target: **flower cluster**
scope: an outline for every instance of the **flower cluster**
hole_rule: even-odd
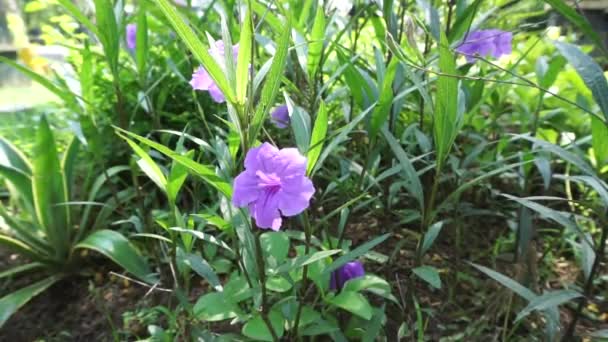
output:
[[[299,214],[307,208],[315,189],[311,181],[306,175],[307,159],[295,148],[278,149],[269,143],[264,143],[260,146],[252,149],[247,153],[245,161],[245,170],[237,176],[234,183],[233,204],[238,207],[248,207],[251,215],[255,220],[258,227],[265,229],[279,230],[282,224],[282,216],[293,216]]]
[[[190,83],[193,89],[208,91],[213,100],[217,103],[221,103],[225,102],[225,96],[203,66],[200,66],[193,74]],[[221,66],[225,64],[225,49],[223,41],[218,40],[210,50],[209,48],[209,52]],[[233,46],[233,63],[236,63],[239,49],[238,44]]]
[[[466,56],[467,62],[472,64],[475,60],[475,56],[478,55],[483,57],[490,56],[494,58],[499,58],[503,55],[509,55],[512,51],[512,33],[494,29],[490,29],[486,30],[480,30],[471,32],[466,36],[461,45],[456,48],[456,51]]]

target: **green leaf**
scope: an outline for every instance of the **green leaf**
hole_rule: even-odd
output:
[[[57,0],[58,3],[75,19],[97,37],[99,37],[99,32],[97,28],[82,11],[81,12],[76,3],[70,0]]]
[[[167,0],[154,0],[184,43],[196,58],[200,61],[215,83],[222,92],[227,100],[231,103],[235,103],[235,95],[223,71],[208,51],[189,26],[184,21],[175,9],[173,4]]]
[[[236,99],[239,104],[244,105],[247,95],[247,88],[249,76],[249,70],[252,56],[253,42],[253,22],[251,16],[251,10],[248,9],[242,26],[239,44],[239,50],[236,74]]]
[[[594,246],[593,241],[589,241],[584,233],[576,223],[570,219],[566,213],[555,210],[536,202],[527,198],[520,198],[506,194],[501,195],[511,200],[515,201],[524,206],[538,213],[544,217],[553,221],[563,226],[568,231],[577,235],[581,240],[587,242],[590,246]]]
[[[421,266],[413,269],[412,272],[420,278],[432,286],[438,289],[441,289],[441,281],[439,273],[435,267],[429,266]]]
[[[0,165],[4,165],[13,167],[30,176],[32,174],[30,162],[28,160],[25,155],[10,142],[4,138],[0,137]]]
[[[300,152],[305,153],[310,146],[311,134],[311,121],[309,113],[302,108],[294,104],[286,92],[285,94],[285,99],[289,110],[291,127],[297,145]]]
[[[98,37],[102,44],[105,55],[114,77],[118,77],[118,58],[120,42],[117,20],[112,4],[112,0],[94,0],[96,19],[96,23],[98,27]]]
[[[260,238],[261,245],[266,257],[272,256],[277,264],[280,264],[284,262],[288,255],[289,250],[290,246],[290,242],[289,238],[286,233],[282,232],[266,232],[261,235]]]
[[[41,255],[29,245],[24,243],[21,241],[6,235],[0,234],[0,245],[4,246],[8,249],[27,257],[31,258],[33,260],[38,260],[42,261]]]
[[[430,248],[433,244],[438,235],[442,228],[444,223],[444,221],[440,221],[431,225],[428,230],[424,235],[423,241],[420,253],[420,255],[424,255]]]
[[[592,141],[593,151],[597,164],[600,168],[608,163],[608,125],[599,119],[592,115],[591,120]]]
[[[99,230],[89,235],[81,242],[76,245],[75,248],[82,248],[94,250],[109,258],[129,272],[142,280],[153,285],[157,280],[151,273],[151,271],[146,261],[136,250],[126,237],[116,231],[106,230]]]
[[[520,320],[528,315],[533,311],[537,310],[541,311],[552,307],[556,307],[575,298],[578,298],[584,296],[580,293],[572,290],[560,290],[558,291],[553,291],[546,293],[531,300],[527,306],[523,310],[519,312],[515,320],[516,322]]]
[[[141,78],[145,79],[147,57],[148,55],[148,35],[147,12],[147,1],[142,1],[138,3],[137,25],[136,36],[136,50],[135,52],[137,69],[139,73]]]
[[[606,49],[604,43],[602,39],[586,19],[586,18],[578,14],[572,5],[569,4],[562,0],[543,0],[547,3],[554,9],[573,24],[579,28],[583,32],[584,36],[592,40],[595,44],[599,48],[606,53]]]
[[[484,266],[479,265],[472,263],[468,263],[480,271],[484,273],[523,298],[529,301],[533,300],[536,296],[536,294],[527,288],[523,286],[514,280],[506,276],[488,268]]]
[[[5,57],[0,56],[0,62],[8,65],[20,72],[35,82],[41,85],[51,92],[59,97],[68,107],[73,108],[75,107],[76,100],[76,95],[72,93],[69,89],[62,87],[54,83],[30,69],[21,65],[14,61]]]
[[[217,276],[211,267],[200,255],[190,253],[186,254],[184,262],[187,265],[193,270],[200,276],[209,282],[210,285],[217,291],[222,291],[222,286]]]
[[[560,52],[576,70],[592,93],[595,100],[599,105],[604,115],[605,121],[608,121],[608,83],[601,67],[589,56],[581,51],[580,48],[575,45],[563,42],[555,41],[554,43],[556,47]]]
[[[242,334],[256,341],[274,341],[271,333],[263,319],[260,315],[256,315],[243,326],[242,330]],[[270,323],[272,327],[278,338],[282,337],[284,333],[283,316],[277,311],[274,310],[270,312],[269,317]]]
[[[269,74],[263,86],[260,101],[257,106],[255,114],[250,126],[249,144],[253,145],[264,122],[264,120],[274,102],[275,97],[279,90],[281,84],[281,80],[285,67],[290,41],[291,24],[289,20],[281,31],[281,35],[277,42],[277,49],[273,58]]]
[[[323,144],[327,134],[328,120],[328,115],[325,103],[322,100],[320,103],[319,110],[316,117],[312,133],[310,145],[307,155],[307,174],[310,175],[321,153],[323,146]]]
[[[359,246],[348,253],[338,258],[329,266],[325,269],[324,274],[329,274],[349,262],[358,258],[366,253],[370,250],[384,241],[392,234],[388,233],[377,237],[372,240],[365,243]]]
[[[4,271],[0,272],[0,280],[6,278],[13,278],[18,275],[22,273],[29,272],[35,269],[44,268],[45,266],[44,264],[37,262],[31,262],[33,263],[29,263],[22,265],[17,266]]]
[[[308,72],[311,80],[313,81],[319,68],[322,57],[325,35],[326,26],[324,8],[320,4],[317,9],[311,34],[311,40],[308,45],[308,55],[307,62]]]
[[[392,59],[388,67],[383,81],[382,88],[378,101],[378,104],[375,108],[372,114],[371,119],[370,131],[369,133],[370,139],[374,139],[376,135],[383,126],[389,117],[392,108],[392,104],[394,97],[392,85],[394,80],[397,68],[399,64],[398,59]]]
[[[225,296],[224,292],[215,292],[213,293],[209,293],[199,298],[193,309],[194,315],[199,319],[205,321],[220,321],[236,317],[239,310],[237,306]]]
[[[167,192],[167,180],[164,174],[158,165],[154,161],[146,151],[145,151],[134,142],[130,139],[123,135],[119,134],[119,136],[125,140],[140,159],[137,162],[138,166],[162,191]]]
[[[458,18],[454,24],[450,29],[449,36],[449,41],[454,42],[464,37],[465,33],[469,31],[471,27],[474,18],[478,10],[482,0],[475,0],[474,2],[467,6],[465,10]]]
[[[59,158],[52,131],[44,115],[40,121],[33,153],[35,157],[33,165],[33,191],[35,208],[38,220],[46,231],[47,238],[51,243],[55,251],[56,255],[59,259],[67,258],[70,245],[70,233],[72,228],[69,222],[69,206],[57,206],[58,204],[68,202],[64,180],[60,165]]]
[[[320,251],[290,259],[275,270],[268,273],[275,274],[288,273],[296,269],[300,268],[338,253],[341,251],[339,250],[329,250],[325,251]]]
[[[32,181],[31,177],[19,170],[10,166],[5,166],[0,163],[0,176],[4,177],[6,181],[13,185],[13,186],[18,193],[10,195],[15,195],[23,199],[29,207],[28,210],[31,210],[34,206],[34,202],[32,188]]]
[[[63,157],[61,165],[64,174],[67,190],[66,188],[67,193],[66,197],[71,198],[70,194],[72,194],[73,185],[74,179],[74,174],[77,162],[78,152],[79,152],[80,142],[77,137],[73,137]]]
[[[175,203],[177,199],[178,194],[188,176],[188,170],[186,166],[175,161],[173,161],[171,169],[167,181],[167,195],[171,203]],[[185,154],[186,157],[192,159],[194,152],[193,150]]]
[[[176,227],[172,227],[171,230],[176,231],[182,233],[190,234],[202,240],[216,245],[221,247],[225,249],[231,253],[234,253],[232,249],[224,242],[209,234],[204,233],[199,231],[189,229],[185,229]]]
[[[330,141],[319,157],[315,166],[311,174],[313,174],[318,170],[319,170],[325,160],[333,151],[339,144],[343,142],[351,131],[355,128],[358,123],[368,115],[375,105],[374,103],[358,116],[345,126],[343,126],[338,135]]]
[[[13,313],[15,313],[18,309],[24,305],[30,300],[48,288],[61,279],[61,277],[55,276],[51,276],[19,290],[0,298],[0,329]]]
[[[438,75],[437,84],[436,104],[434,122],[434,131],[435,145],[437,157],[437,170],[440,170],[442,165],[450,150],[458,133],[460,124],[458,118],[458,79],[454,77]],[[449,48],[449,44],[444,34],[442,32],[439,47],[439,68],[442,73],[450,75],[457,75],[454,57]]]
[[[422,189],[422,184],[418,175],[406,153],[398,142],[388,129],[384,128],[383,127],[382,132],[393,153],[399,162],[407,182],[405,187],[408,191],[417,201],[420,209],[424,209],[424,193]]]
[[[196,162],[170,149],[165,146],[138,135],[122,129],[114,127],[118,132],[127,135],[144,144],[156,150],[188,168],[192,172],[200,177],[210,185],[214,187],[229,198],[232,196],[232,186],[223,179],[216,175],[211,166],[204,165]],[[118,134],[122,137],[124,135]]]
[[[366,320],[371,319],[373,313],[373,309],[365,297],[361,294],[357,292],[347,291],[342,290],[338,295],[328,300],[329,303],[340,308],[350,312]]]

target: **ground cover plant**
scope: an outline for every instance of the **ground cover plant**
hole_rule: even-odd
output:
[[[302,341],[600,340],[608,338],[606,242],[608,225],[608,85],[604,71],[608,49],[584,9],[559,0],[531,1],[213,0],[70,1],[31,0],[23,2],[23,16],[40,21],[40,40],[69,50],[65,61],[37,69],[28,58],[0,57],[0,61],[54,94],[54,101],[16,113],[1,127],[0,154],[0,254],[4,260],[0,274],[0,336],[21,340]],[[70,316],[63,325],[31,318],[39,315]],[[94,321],[78,307],[96,309],[103,319]],[[14,122],[23,122],[30,130],[10,130]]]

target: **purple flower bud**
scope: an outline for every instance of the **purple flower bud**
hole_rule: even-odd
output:
[[[135,49],[136,45],[137,28],[136,24],[128,24],[126,27],[126,42],[128,49],[132,49],[131,50]]]
[[[193,74],[190,83],[194,90],[201,90],[208,91],[213,100],[217,103],[221,103],[225,102],[225,96],[202,65]],[[223,41],[216,41],[214,46],[208,51],[221,65],[224,64],[224,57],[225,53]],[[238,44],[233,46],[233,57],[235,63],[238,55]]]
[[[472,63],[475,62],[475,55],[478,55],[482,57],[492,56],[494,58],[499,58],[503,55],[509,55],[512,51],[512,33],[495,29],[491,29],[487,30],[480,30],[471,32],[466,36],[461,45],[456,48],[456,51],[465,55],[468,63]]]
[[[347,281],[356,278],[363,277],[365,274],[364,268],[362,263],[358,261],[353,261],[347,263],[335,271],[331,273],[330,286],[330,290],[337,290],[342,289]]]
[[[275,126],[282,129],[288,127],[290,120],[288,109],[287,105],[283,105],[278,107],[273,111],[271,115],[271,119]]]
[[[315,191],[313,184],[306,174],[307,159],[295,148],[278,149],[269,143],[264,143],[260,146],[249,150],[245,159],[245,170],[235,178],[232,202],[236,207],[248,207],[250,215],[254,218],[258,227],[278,231],[282,223],[282,216],[295,216],[308,208],[311,198]]]

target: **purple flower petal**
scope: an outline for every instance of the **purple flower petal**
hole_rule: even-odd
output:
[[[136,35],[137,29],[136,24],[128,24],[126,27],[126,42],[128,49],[132,49],[131,50],[135,49],[136,45],[136,39],[137,33]]]
[[[207,91],[216,103],[221,103],[225,102],[225,96],[202,65],[194,72],[190,83],[193,89]],[[220,40],[215,42],[214,46],[213,46],[208,50],[215,58],[220,65],[225,64],[224,53],[224,43]],[[233,46],[233,59],[235,64],[238,54],[238,44]]]
[[[282,129],[287,128],[290,122],[289,112],[288,111],[288,107],[285,105],[283,105],[278,107],[273,111],[271,115],[271,119],[275,126]]]
[[[494,58],[500,58],[501,56],[510,54],[512,50],[512,33],[495,29],[491,29],[487,30],[480,30],[471,32],[466,36],[461,45],[456,48],[456,51],[466,56],[467,62],[472,63],[476,60],[475,55],[478,55],[484,57],[491,56]]]
[[[364,276],[365,272],[362,263],[358,261],[353,261],[347,263],[335,271],[331,273],[330,284],[330,289],[335,290],[342,289],[347,281]]]
[[[313,184],[306,176],[306,169],[307,159],[299,153],[297,149],[293,148],[278,149],[269,143],[264,143],[258,147],[251,149],[247,154],[245,160],[245,170],[235,178],[232,202],[237,207],[249,207],[250,214],[260,228],[277,230],[281,228],[282,220],[281,216],[294,216],[308,208],[311,199],[315,191]]]

